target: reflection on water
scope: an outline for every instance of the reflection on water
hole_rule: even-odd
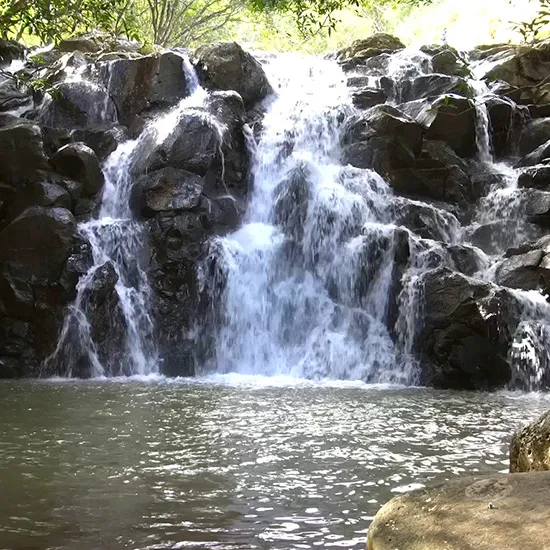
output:
[[[437,392],[428,390],[276,383],[266,386],[261,379],[246,379],[237,384],[181,381],[21,382],[0,384],[1,419],[0,442],[0,548],[18,549],[113,548],[157,549],[178,548],[251,549],[364,548],[365,531],[380,505],[397,493],[463,473],[490,472],[506,469],[508,440],[513,430],[550,407],[550,396]]]

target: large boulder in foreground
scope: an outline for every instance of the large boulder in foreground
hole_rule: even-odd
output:
[[[513,437],[510,448],[510,472],[519,472],[546,471],[550,470],[550,410],[535,421],[516,432]]]
[[[542,550],[550,550],[550,524],[547,519],[550,508],[550,472],[500,474],[453,480],[431,488],[418,490],[390,500],[377,514],[368,532],[367,550],[501,550],[507,548]]]
[[[507,357],[520,317],[518,304],[510,293],[493,285],[474,280],[444,268],[440,268],[429,272],[423,277],[424,299],[423,305],[424,321],[417,340],[422,361],[426,366],[424,382],[428,385],[440,388],[489,390],[505,386],[511,380],[511,369]]]
[[[236,42],[219,42],[213,44],[202,46],[195,51],[195,66],[200,79],[207,88],[215,90],[234,90],[240,94],[246,106],[250,107],[267,96],[272,91],[261,65],[252,55],[245,51]]]

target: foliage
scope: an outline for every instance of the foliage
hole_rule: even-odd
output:
[[[550,22],[550,0],[538,0],[538,7],[535,15],[531,20],[512,23],[512,28],[521,34],[524,42],[534,42],[539,36],[543,30]]]

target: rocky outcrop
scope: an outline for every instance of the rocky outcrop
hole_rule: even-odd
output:
[[[271,89],[266,76],[260,64],[252,55],[245,51],[236,42],[221,42],[201,47],[195,53],[195,67],[204,86],[213,90],[232,90],[237,92],[242,98],[247,107],[251,107],[269,94]]]
[[[544,414],[535,421],[519,430],[513,436],[510,447],[510,472],[521,472],[544,471],[550,470],[550,411]]]
[[[351,69],[373,57],[383,54],[393,53],[405,48],[405,45],[397,38],[391,35],[383,33],[378,33],[367,38],[354,41],[350,46],[339,50],[336,54],[336,60],[340,63],[347,69]]]
[[[454,273],[444,267],[427,273],[423,279],[423,325],[417,340],[420,352],[425,364],[424,382],[438,388],[492,389],[505,386],[512,377],[507,355],[520,319],[519,306],[510,294],[500,288]]]
[[[367,550],[497,550],[508,547],[511,541],[519,548],[548,549],[549,528],[546,520],[550,499],[550,473],[546,472],[515,474],[499,474],[454,480],[429,488],[417,490],[390,500],[376,515],[368,531]]]

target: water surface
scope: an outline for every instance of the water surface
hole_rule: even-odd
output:
[[[508,443],[512,431],[550,407],[550,397],[537,395],[456,393],[419,389],[396,389],[345,384],[291,383],[277,379],[224,377],[221,381],[118,380],[82,382],[1,382],[2,415],[0,431],[0,548],[18,549],[175,548],[255,549],[364,548],[365,532],[379,507],[392,496],[429,482],[446,480],[458,475],[506,470]]]

